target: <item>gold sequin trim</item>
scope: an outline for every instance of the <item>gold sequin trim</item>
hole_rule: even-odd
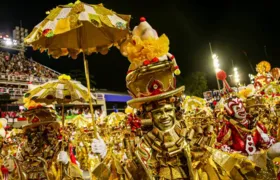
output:
[[[82,3],[77,3],[79,4],[75,4],[73,8],[71,9],[70,13],[77,14],[81,13],[81,12],[85,11],[84,4]]]
[[[62,9],[62,8],[57,7],[53,9],[49,12],[51,13],[45,18],[51,21],[53,21],[59,14]]]

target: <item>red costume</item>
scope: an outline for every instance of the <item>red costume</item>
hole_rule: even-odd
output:
[[[252,155],[253,154],[257,151],[261,149],[266,149],[270,147],[275,141],[274,138],[270,137],[266,134],[267,132],[266,128],[261,124],[259,123],[252,129],[248,129],[238,122],[232,119],[231,120],[226,122],[222,128],[217,138],[217,142],[218,142],[216,146],[217,148],[221,148],[223,151],[232,152],[236,151],[241,152],[248,155]]]
[[[240,152],[247,155],[253,155],[257,151],[261,149],[266,149],[270,147],[276,140],[272,137],[267,136],[267,130],[264,125],[259,122],[255,123],[253,118],[247,115],[242,103],[239,98],[234,97],[226,100],[225,103],[225,109],[227,113],[230,117],[229,120],[225,120],[223,126],[218,134],[216,148],[222,149],[223,151],[232,152],[236,152],[234,151]]]

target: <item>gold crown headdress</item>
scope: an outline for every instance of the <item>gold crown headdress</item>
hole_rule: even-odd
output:
[[[150,102],[157,101],[171,97],[177,95],[179,96],[184,90],[184,86],[176,89],[176,79],[174,75],[180,74],[180,72],[174,56],[168,52],[169,50],[169,42],[168,38],[164,35],[159,37],[154,29],[146,22],[145,18],[140,18],[141,23],[136,27],[135,27],[132,33],[132,38],[128,40],[122,45],[121,50],[122,54],[127,57],[131,63],[128,73],[126,77],[126,84],[130,94],[134,99],[128,101],[128,105],[134,108],[140,108],[142,104]]]
[[[56,120],[56,114],[54,109],[48,107],[44,107],[40,105],[36,107],[32,107],[26,111],[21,114],[28,119],[28,125],[26,125],[22,128],[25,129],[26,129],[38,126],[44,124],[54,123],[57,128],[61,127],[60,126],[58,122]]]

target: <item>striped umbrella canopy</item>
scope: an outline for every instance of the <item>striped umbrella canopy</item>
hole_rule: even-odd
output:
[[[84,86],[79,82],[70,80],[70,76],[63,75],[61,76],[60,76],[58,80],[51,81],[41,85],[27,92],[24,96],[24,102],[28,102],[33,101],[37,103],[42,103],[51,104],[56,103],[61,104],[65,104],[76,101],[83,102],[88,102],[89,100],[88,91],[87,93],[87,88]],[[97,99],[91,94],[90,93],[92,100],[93,100]]]
[[[32,45],[35,50],[40,49],[41,51],[48,50],[48,53],[55,58],[59,58],[61,56],[69,55],[75,60],[81,51],[88,55],[94,52],[101,52],[102,54],[106,54],[111,46],[116,45],[124,39],[126,38],[129,32],[129,27],[130,15],[124,15],[118,14],[104,7],[102,4],[94,5],[84,3],[79,1],[66,5],[60,5],[48,12],[47,11],[48,16],[34,28],[32,32],[25,38],[25,43]]]

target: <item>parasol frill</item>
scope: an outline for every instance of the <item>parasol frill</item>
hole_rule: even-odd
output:
[[[31,100],[37,103],[41,103],[52,104],[56,102],[60,104],[65,104],[76,101],[83,102],[88,102],[89,100],[88,95],[87,88],[80,83],[79,82],[70,80],[69,78],[64,75],[63,75],[57,80],[51,81],[37,87],[32,90],[28,91],[24,96],[24,102],[29,102],[27,101]],[[92,100],[93,100],[97,99],[91,94],[91,96]]]

